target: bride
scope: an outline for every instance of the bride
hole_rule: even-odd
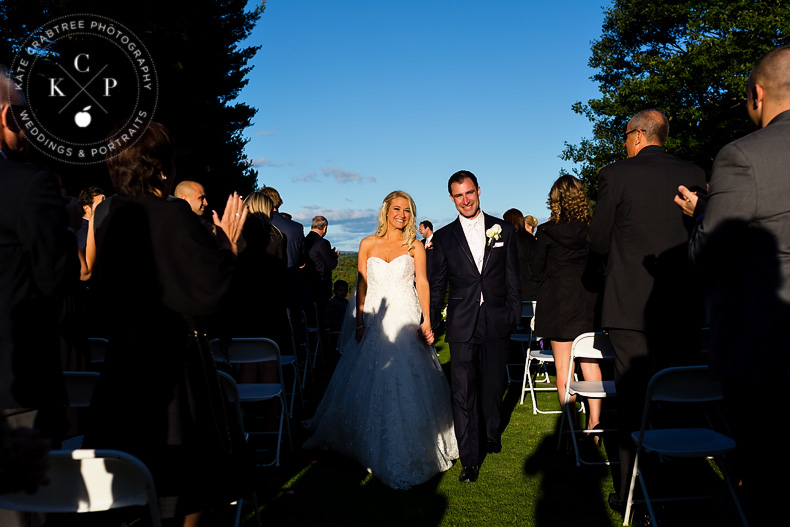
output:
[[[313,419],[305,424],[314,433],[304,446],[336,451],[355,459],[386,485],[398,489],[406,489],[425,482],[438,473],[448,470],[459,453],[453,429],[449,387],[435,352],[430,345],[434,340],[429,315],[429,286],[426,276],[426,254],[423,245],[416,241],[416,210],[412,198],[404,191],[394,191],[385,198],[379,214],[379,225],[375,234],[361,240],[358,256],[358,282],[356,296],[356,321],[356,333],[345,346],[343,354]]]

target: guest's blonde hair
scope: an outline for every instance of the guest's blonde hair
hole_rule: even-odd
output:
[[[403,231],[404,245],[408,245],[408,252],[412,250],[414,242],[416,238],[417,225],[416,220],[417,215],[416,206],[410,195],[404,191],[396,190],[387,195],[384,200],[381,207],[378,218],[379,224],[375,235],[382,238],[386,235],[388,228],[387,217],[392,201],[397,198],[402,198],[408,201],[411,213],[409,221]]]
[[[537,226],[538,225],[538,221],[535,217],[531,215],[527,215],[524,219],[525,220],[525,224],[529,226],[534,230]]]
[[[250,213],[258,215],[261,214],[265,215],[268,220],[271,220],[272,211],[274,207],[273,202],[269,196],[259,190],[250,194],[244,199],[244,203],[247,207]]]
[[[551,211],[551,215],[550,220],[556,223],[565,223],[575,221],[590,224],[592,217],[590,211],[588,199],[583,187],[578,179],[568,174],[565,174],[556,180],[549,193],[548,206]]]

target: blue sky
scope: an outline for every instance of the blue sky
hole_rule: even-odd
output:
[[[569,170],[573,165],[559,158],[564,141],[575,143],[591,134],[591,123],[571,111],[571,104],[600,96],[587,65],[591,41],[600,36],[605,0],[570,0],[558,3],[509,0],[487,2],[433,0],[388,2],[377,0],[270,0],[247,44],[260,45],[248,83],[239,99],[259,109],[252,126],[245,131],[250,140],[245,152],[259,170],[259,184],[276,187],[285,202],[281,208],[309,228],[311,217],[320,214],[329,218],[328,240],[340,250],[356,251],[360,240],[374,231],[382,198],[392,190],[403,189],[415,198],[418,220],[430,219],[436,228],[451,222],[457,215],[447,191],[447,178],[458,169],[472,170],[479,178],[482,210],[500,217],[511,206],[545,221],[547,193],[562,168]]]

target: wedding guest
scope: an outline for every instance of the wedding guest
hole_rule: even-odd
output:
[[[538,282],[533,281],[530,268],[536,241],[534,236],[527,230],[525,219],[519,209],[511,208],[505,212],[503,219],[513,224],[515,231],[518,251],[519,267],[519,276],[521,284],[522,300],[527,301],[535,300],[537,295]]]
[[[427,220],[423,220],[419,225],[419,233],[423,238],[422,242],[426,250],[426,269],[428,280],[430,281],[432,273],[433,260],[432,255],[433,223]],[[434,320],[434,328],[438,331],[442,324],[441,320]]]
[[[89,426],[84,439],[85,448],[106,448],[126,451],[143,460],[154,476],[161,515],[175,524],[198,525],[202,511],[225,498],[236,475],[227,473],[233,465],[239,438],[231,435],[215,364],[203,331],[203,319],[215,314],[230,285],[236,256],[244,246],[240,235],[248,213],[237,194],[229,197],[221,220],[215,211],[216,240],[201,224],[197,216],[188,209],[166,199],[175,176],[175,143],[165,126],[153,121],[136,142],[107,160],[107,168],[117,194],[98,206],[109,209],[96,235],[97,257],[94,272],[98,301],[110,342],[103,371],[93,394]]]
[[[77,241],[79,247],[84,250],[87,242],[88,230],[90,220],[93,216],[94,211],[99,202],[105,201],[105,196],[102,189],[96,186],[92,186],[81,190],[78,196],[78,202],[83,213],[81,225],[79,229],[76,233]]]
[[[536,232],[535,231],[537,227],[538,221],[534,216],[528,215],[524,218],[525,225],[526,231],[535,236]]]
[[[475,482],[478,477],[481,438],[485,437],[485,450],[493,455],[502,451],[501,436],[502,430],[501,407],[507,379],[505,370],[510,336],[521,316],[521,298],[517,249],[513,227],[509,223],[483,213],[480,207],[480,189],[476,176],[470,171],[463,170],[455,173],[448,180],[448,192],[459,214],[456,220],[435,232],[433,247],[433,271],[431,279],[431,320],[438,320],[449,281],[449,292],[445,340],[450,344],[454,424],[463,467],[459,476],[460,482]],[[483,437],[478,426],[478,392],[485,430]]]
[[[790,87],[787,82],[790,69],[790,46],[785,45],[769,51],[754,65],[747,82],[746,107],[749,117],[760,129],[727,145],[718,154],[714,162],[708,196],[680,185],[680,195],[673,199],[687,214],[699,217],[691,237],[690,256],[710,283],[711,304],[710,366],[714,377],[722,380],[728,417],[738,448],[736,459],[742,484],[745,511],[750,525],[770,525],[785,514],[783,486],[775,484],[789,471],[787,456],[766,447],[766,424],[777,423],[781,438],[788,425],[781,416],[777,419],[777,408],[785,398],[784,381],[790,373],[790,346],[785,329],[790,316],[790,260],[786,257],[790,243],[790,179],[786,176],[790,162]],[[760,385],[761,404],[749,404],[743,393],[744,383]],[[688,279],[679,285],[685,290]]]
[[[602,326],[608,330],[615,356],[615,383],[617,392],[620,462],[618,471],[613,469],[614,489],[608,504],[615,510],[624,511],[632,467],[634,443],[629,434],[640,427],[646,387],[654,372],[664,367],[688,363],[698,359],[704,311],[703,294],[697,283],[689,283],[689,278],[695,275],[687,257],[689,234],[694,222],[671,203],[680,185],[703,189],[705,185],[705,174],[698,166],[670,155],[662,148],[669,134],[669,122],[665,115],[653,109],[639,111],[628,123],[623,136],[627,157],[599,170],[597,207],[590,228],[591,251],[607,257],[602,312]],[[676,293],[678,284],[685,284],[683,301],[679,303]]]
[[[311,230],[305,238],[305,250],[307,257],[305,269],[305,274],[313,296],[320,322],[320,327],[325,328],[326,324],[323,320],[326,305],[332,293],[332,271],[337,267],[339,252],[325,239],[328,228],[328,220],[323,216],[315,216],[311,224]]]
[[[199,216],[203,216],[208,204],[206,197],[206,193],[204,188],[201,184],[194,181],[185,180],[179,183],[176,187],[173,195],[178,198],[186,201],[189,205],[192,211]]]
[[[78,226],[80,214],[75,199],[71,218],[65,206],[59,183],[52,173],[25,162],[28,146],[24,130],[17,125],[14,112],[29,111],[24,93],[3,71],[0,75],[0,264],[2,268],[0,275],[0,409],[12,431],[18,429],[37,429],[43,437],[59,445],[67,425],[63,406],[67,401],[61,366],[58,327],[64,297],[78,282],[80,268],[76,240],[68,228]],[[0,526],[32,525],[29,514],[12,511],[0,511]]]
[[[418,231],[423,238],[422,243],[423,241],[424,246],[429,247],[431,241],[433,237],[433,224],[428,220],[423,220],[419,225]]]
[[[286,236],[270,222],[273,208],[272,202],[264,193],[257,191],[248,195],[243,201],[250,212],[242,234],[247,245],[238,259],[232,285],[223,312],[224,324],[221,331],[223,337],[265,337],[274,340],[283,352],[291,348],[286,311],[285,285],[287,269]],[[267,299],[250,303],[249,299]]]
[[[304,245],[304,227],[299,223],[283,216],[279,209],[283,201],[278,191],[272,187],[265,187],[259,191],[271,199],[273,206],[271,218],[271,223],[285,235],[287,240],[288,276],[286,291],[287,306],[293,310],[301,311],[312,302],[312,296],[302,270],[306,262],[306,255]]]
[[[590,264],[588,235],[591,216],[588,199],[580,182],[572,175],[563,175],[555,181],[549,193],[548,206],[551,211],[550,219],[539,227],[532,264],[533,277],[539,285],[535,317],[535,333],[549,338],[555,362],[557,391],[561,405],[564,400],[572,343],[578,335],[595,330],[595,317],[596,295],[600,285]],[[592,430],[600,427],[601,399],[589,399],[586,429]],[[598,362],[587,359],[579,359],[584,380],[601,381],[602,375]],[[569,414],[576,418],[575,396],[570,401],[574,410]]]
[[[349,302],[347,298],[349,291],[349,284],[344,280],[336,280],[333,289],[334,294],[327,304],[326,309],[326,318],[328,322],[330,332],[340,332],[343,321]]]

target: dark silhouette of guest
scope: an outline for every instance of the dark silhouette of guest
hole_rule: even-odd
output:
[[[224,498],[231,485],[230,471],[237,445],[229,427],[215,364],[204,334],[204,319],[215,314],[230,287],[236,255],[241,251],[241,232],[248,213],[237,194],[229,197],[222,218],[213,212],[218,235],[213,238],[187,206],[166,200],[175,176],[175,143],[167,128],[152,122],[137,141],[106,161],[116,194],[98,206],[108,209],[96,235],[97,257],[94,269],[99,310],[110,341],[104,368],[94,393],[84,446],[124,450],[142,459],[154,476],[161,514],[176,524],[195,525],[202,511]]]
[[[519,276],[521,284],[522,300],[527,301],[535,300],[537,295],[538,284],[532,280],[531,270],[530,269],[534,250],[536,242],[535,238],[526,227],[525,219],[520,210],[515,208],[512,208],[505,212],[503,219],[512,223],[515,229],[519,263]]]

